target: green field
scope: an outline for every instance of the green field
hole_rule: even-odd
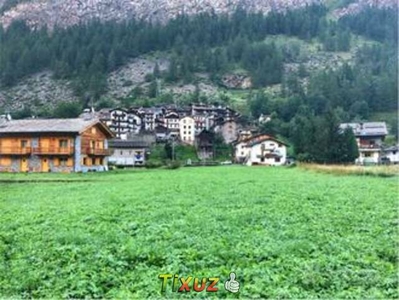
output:
[[[148,170],[101,174],[34,174],[24,175],[2,174],[0,180],[0,298],[18,297],[63,298],[143,298],[147,297],[190,298],[196,297],[245,298],[398,298],[397,253],[399,240],[398,223],[398,178],[388,178],[321,174],[295,168],[215,167],[211,168],[187,168],[175,170]],[[221,277],[217,293],[173,293],[169,287],[165,294],[161,294],[161,281],[157,276],[164,273],[201,277]],[[239,294],[227,294],[223,283],[234,270],[241,285]]]

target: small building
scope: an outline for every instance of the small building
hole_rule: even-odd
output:
[[[212,132],[207,130],[203,130],[196,138],[196,142],[195,143],[198,157],[202,160],[211,159],[214,157],[214,142],[215,134]]]
[[[114,135],[107,126],[97,119],[38,119],[16,120],[1,120],[0,127],[0,171],[5,172],[71,172],[104,171],[108,169],[107,164],[107,158],[111,153],[108,147],[108,139],[113,138]]]
[[[236,162],[245,164],[249,166],[256,165],[278,166],[286,164],[287,150],[287,145],[283,142],[271,136],[263,134],[261,134],[250,138],[236,143],[235,146],[235,158]]]
[[[103,122],[107,126],[108,126],[117,138],[126,139],[129,133],[134,133],[136,134],[140,132],[142,125],[142,120],[140,116],[134,111],[128,111],[124,109],[118,108],[112,109],[106,108],[96,112],[92,109],[85,109],[83,113],[80,117],[83,118],[96,118]]]
[[[399,164],[399,145],[395,145],[395,146],[388,147],[384,149],[383,150],[383,157],[387,159],[388,161],[386,162],[393,164]]]
[[[215,132],[221,134],[226,144],[230,144],[235,141],[237,140],[238,134],[238,127],[236,122],[232,119],[228,119],[224,121],[219,125],[215,126]]]
[[[341,130],[345,130],[347,127],[352,129],[357,141],[359,152],[359,156],[355,163],[364,164],[380,164],[383,152],[382,145],[385,138],[388,133],[387,128],[385,122],[367,122],[365,123],[344,123],[340,125]]]
[[[155,130],[156,141],[159,142],[164,142],[168,140],[170,131],[169,130],[167,127],[160,125],[156,127]]]
[[[109,141],[109,147],[113,150],[113,154],[109,158],[109,163],[118,166],[131,167],[144,166],[145,164],[146,153],[149,148],[149,144],[142,141],[126,140],[121,140],[115,139]]]
[[[157,116],[154,109],[150,108],[141,108],[138,112],[140,115],[143,121],[143,129],[149,131],[153,131],[155,128],[156,127],[155,123]]]
[[[165,115],[164,121],[164,125],[169,131],[171,136],[176,137],[178,137],[180,132],[180,118],[178,113],[174,111],[171,111]]]
[[[191,117],[185,117],[180,120],[180,138],[182,142],[187,144],[194,145],[195,139],[195,122],[193,118]]]

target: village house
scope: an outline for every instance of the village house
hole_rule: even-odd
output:
[[[383,154],[386,159],[388,159],[388,161],[386,162],[393,164],[399,164],[399,145],[394,145],[396,146],[391,146],[384,149],[383,150]]]
[[[109,163],[118,166],[130,167],[145,166],[145,159],[146,153],[151,145],[143,141],[125,140],[120,140],[114,139],[109,141],[109,147],[113,149],[113,154],[109,158]]]
[[[155,130],[156,141],[159,142],[164,142],[168,140],[170,136],[170,130],[166,127],[162,125],[160,125],[156,127]]]
[[[111,154],[108,148],[108,140],[114,136],[107,126],[97,119],[87,119],[79,118],[77,119],[38,119],[16,120],[0,120],[0,171],[5,172],[73,172],[102,171],[107,170],[107,157]]]
[[[155,123],[157,116],[154,109],[152,108],[141,108],[138,112],[140,115],[142,119],[143,123],[143,129],[148,131],[152,131],[155,129],[156,125]]]
[[[255,165],[259,165],[278,166],[286,164],[287,150],[287,146],[284,142],[280,141],[275,138],[268,135],[263,134],[259,134],[248,139],[235,143],[235,159],[237,163],[241,163],[245,164],[249,166]]]
[[[140,132],[142,125],[142,120],[140,116],[134,111],[130,111],[123,109],[118,108],[112,109],[102,109],[96,113],[91,109],[85,109],[83,113],[80,117],[83,118],[91,117],[92,118],[97,118],[110,128],[113,133],[119,138],[126,139],[129,133],[136,133]]]
[[[208,130],[203,130],[196,138],[195,143],[197,154],[200,160],[212,159],[214,156],[214,137],[215,139],[214,133]]]
[[[359,152],[359,156],[355,163],[362,164],[377,164],[381,162],[383,148],[383,142],[387,134],[388,134],[386,124],[385,122],[368,122],[364,123],[344,123],[339,126],[344,131],[347,127],[352,129],[357,141]]]
[[[110,122],[107,123],[110,129],[115,133],[117,137],[122,139],[126,139],[128,133],[139,133],[141,126],[141,118],[137,115],[133,113],[129,113],[127,110],[121,109],[114,109],[110,111]]]
[[[238,126],[236,122],[232,119],[227,119],[220,124],[215,126],[215,132],[221,134],[226,144],[229,144],[237,140],[238,134]]]
[[[193,145],[195,141],[195,122],[193,118],[191,117],[185,117],[180,120],[180,138],[183,143]]]
[[[175,137],[179,136],[180,128],[180,118],[178,113],[173,111],[172,111],[168,113],[167,113],[164,118],[164,126],[170,131],[170,135],[174,137]]]

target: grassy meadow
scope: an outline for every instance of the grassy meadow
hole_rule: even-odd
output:
[[[399,298],[397,273],[399,237],[398,222],[398,182],[396,177],[341,176],[319,173],[299,168],[232,167],[188,168],[169,170],[116,171],[102,174],[0,174],[0,298],[145,298],[149,297],[188,298],[374,298]],[[221,277],[217,293],[172,293],[170,286],[163,295],[159,275],[165,273],[199,277]],[[241,288],[239,294],[228,294],[224,289],[224,282],[232,271],[236,272]]]

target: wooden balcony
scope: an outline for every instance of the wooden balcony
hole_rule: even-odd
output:
[[[32,153],[36,155],[72,155],[74,152],[74,148],[72,147],[36,147],[35,149],[34,147]]]
[[[32,148],[30,147],[4,147],[0,148],[0,154],[9,155],[30,155],[32,151]]]
[[[85,153],[89,155],[98,156],[110,156],[112,153],[113,152],[109,149],[102,149],[86,148],[86,149]]]

